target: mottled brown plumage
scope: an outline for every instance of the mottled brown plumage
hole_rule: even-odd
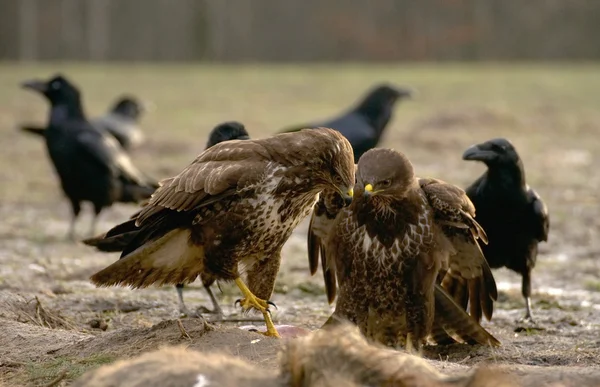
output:
[[[482,254],[462,254],[456,251],[470,240],[476,246],[476,238],[485,239],[485,233],[473,219],[473,206],[461,189],[437,180],[416,178],[410,161],[399,152],[383,149],[375,149],[365,153],[358,164],[354,200],[351,206],[341,210],[325,236],[328,227],[315,227],[315,214],[312,219],[311,238],[320,238],[327,267],[335,272],[339,289],[337,305],[330,322],[338,320],[348,320],[356,324],[366,336],[384,344],[394,346],[405,344],[416,347],[424,343],[432,331],[442,330],[446,335],[445,339],[496,345],[500,343],[459,307],[438,283],[439,272],[487,284],[475,296],[487,307],[487,298],[494,298],[495,284]],[[480,295],[487,289],[491,294]],[[314,250],[308,255],[314,257]]]
[[[354,180],[353,150],[347,140],[336,131],[324,129],[316,131],[311,130],[279,135],[265,139],[223,142],[207,149],[177,176],[164,180],[147,205],[131,220],[116,227],[107,233],[107,238],[137,230],[137,234],[123,251],[121,259],[92,277],[92,281],[100,286],[127,285],[138,288],[156,284],[160,285],[190,282],[203,273],[221,280],[234,280],[246,298],[240,302],[245,309],[253,307],[260,310],[265,317],[269,334],[277,335],[269,316],[266,301],[271,293],[258,296],[240,280],[240,274],[256,267],[279,267],[281,248],[295,227],[310,211],[320,191],[327,188],[336,190],[349,201]]]

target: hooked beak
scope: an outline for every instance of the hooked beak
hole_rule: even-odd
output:
[[[47,90],[47,83],[41,80],[29,80],[31,81],[26,81],[21,83],[21,87],[28,89],[31,89],[37,91],[41,93],[45,93]]]
[[[348,206],[352,203],[354,191],[353,192],[353,188],[349,188],[344,194],[342,191],[342,197],[344,202],[344,206]]]
[[[462,156],[463,160],[479,161],[490,161],[496,158],[497,154],[493,151],[481,149],[479,145],[473,145],[464,152]]]

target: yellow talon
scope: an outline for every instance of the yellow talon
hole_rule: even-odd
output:
[[[271,318],[271,316],[268,310],[268,305],[267,301],[261,299],[255,296],[248,288],[240,278],[236,278],[235,281],[236,284],[241,291],[244,297],[240,302],[244,310],[247,310],[253,307],[260,311],[263,315],[265,322],[267,330],[266,332],[259,332],[267,336],[281,338],[275,327]]]

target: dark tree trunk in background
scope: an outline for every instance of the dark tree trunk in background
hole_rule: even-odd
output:
[[[258,0],[246,1],[218,0],[0,0],[0,59],[17,60],[174,61],[376,61],[423,60],[444,61],[511,60],[600,59],[600,0],[380,0],[376,1],[352,0],[304,0],[300,1]]]

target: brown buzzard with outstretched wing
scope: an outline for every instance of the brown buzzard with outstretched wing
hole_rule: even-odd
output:
[[[241,302],[244,309],[255,308],[263,313],[267,326],[267,334],[278,336],[269,315],[267,301],[257,297],[240,278],[241,272],[267,261],[279,262],[281,249],[295,227],[310,211],[316,200],[317,194],[324,189],[335,189],[349,201],[355,179],[352,148],[346,139],[335,130],[323,129],[279,135],[264,139],[222,142],[204,151],[184,170],[178,175],[163,181],[146,206],[133,218],[109,231],[104,238],[112,238],[137,230],[136,235],[123,250],[121,259],[90,278],[98,286],[127,285],[137,288],[149,286],[192,282],[198,275],[207,274],[217,279],[235,281],[245,297]]]

